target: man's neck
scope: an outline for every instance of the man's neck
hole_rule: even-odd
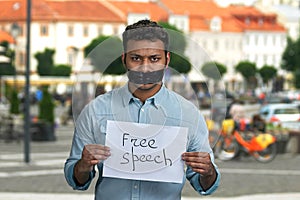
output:
[[[149,98],[153,96],[159,91],[162,86],[162,84],[160,83],[154,85],[149,89],[140,89],[138,88],[134,85],[129,82],[129,89],[131,93],[143,103]]]

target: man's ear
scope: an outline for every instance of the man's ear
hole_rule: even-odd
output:
[[[122,62],[125,69],[127,69],[126,66],[126,54],[124,53],[122,53]]]
[[[167,68],[170,62],[170,59],[171,53],[169,52],[167,52],[166,57],[166,66]]]

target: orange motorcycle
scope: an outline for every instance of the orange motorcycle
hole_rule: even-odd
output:
[[[222,122],[222,127],[220,132],[219,139],[214,148],[215,154],[220,160],[230,160],[234,158],[239,155],[240,151],[244,151],[250,155],[256,160],[264,163],[272,161],[276,156],[276,137],[271,134],[267,133],[249,131],[245,130],[238,130],[235,126],[235,122],[231,119],[227,119]]]

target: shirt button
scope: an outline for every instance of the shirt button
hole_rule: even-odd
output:
[[[144,112],[144,109],[142,107],[141,111]]]
[[[134,189],[137,189],[137,185],[134,185]]]

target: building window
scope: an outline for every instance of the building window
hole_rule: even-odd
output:
[[[84,26],[83,29],[83,35],[84,37],[88,37],[89,33],[88,26]]]
[[[67,62],[70,66],[75,67],[76,65],[76,60],[78,53],[78,48],[74,47],[68,47],[67,50]]]
[[[207,47],[207,42],[208,41],[204,40],[202,42],[202,46],[205,50]]]
[[[118,34],[119,29],[117,28],[119,27],[115,26],[113,28],[113,34]]]
[[[210,23],[210,30],[213,31],[221,31],[222,23],[222,19],[219,17],[213,17]]]
[[[261,17],[258,21],[258,25],[261,26],[262,26],[264,22],[262,18]]]
[[[19,52],[18,56],[17,59],[18,57],[17,62],[19,66],[25,66],[26,63],[25,62],[26,59],[25,58],[26,54],[23,52]]]
[[[42,24],[40,27],[40,36],[48,36],[49,32],[48,34],[49,29],[48,31],[48,25]]]
[[[68,36],[70,37],[74,36],[74,29],[73,25],[69,25],[68,28]]]
[[[218,51],[219,45],[218,40],[214,40],[214,47],[215,51]]]
[[[67,60],[68,58],[67,63],[72,66],[73,66],[74,62],[75,62],[74,55],[72,52],[68,52],[68,56]]]
[[[101,26],[99,26],[98,29],[98,35],[102,35],[103,31],[103,27]]]
[[[19,36],[24,36],[24,26],[25,25],[21,24],[19,26]]]
[[[250,25],[250,18],[248,17],[246,17],[245,22],[246,25]]]

